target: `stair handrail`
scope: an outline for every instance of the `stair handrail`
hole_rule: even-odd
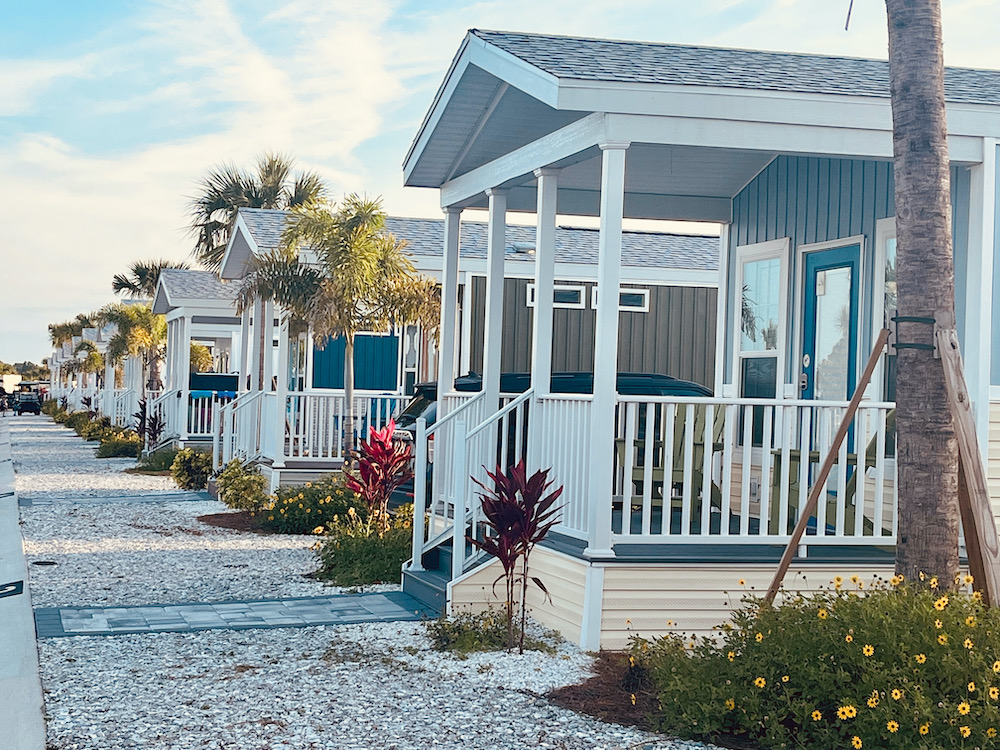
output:
[[[241,436],[246,437],[247,433],[245,423],[241,431],[240,426],[240,417],[264,398],[265,391],[248,391],[238,394],[230,403],[233,421],[232,428],[232,458],[240,457],[243,462],[251,462],[261,455],[261,440],[259,434],[259,427],[260,413],[258,409],[252,434],[254,438],[254,450],[246,452],[244,456],[237,456]]]
[[[451,532],[448,528],[425,544],[424,540],[427,503],[426,480],[428,457],[427,439],[445,425],[455,420],[484,398],[484,392],[481,391],[428,428],[426,418],[421,417],[416,420],[416,431],[414,443],[414,511],[413,515],[412,558],[408,569],[414,571],[423,571],[422,558],[425,551],[431,548],[430,541],[436,546],[446,539]]]

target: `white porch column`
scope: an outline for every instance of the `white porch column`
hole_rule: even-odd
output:
[[[283,468],[285,464],[285,427],[286,401],[288,393],[288,387],[289,321],[290,315],[283,315],[280,321],[278,355],[275,418],[274,428],[275,452],[272,467],[277,468]]]
[[[991,368],[994,250],[997,165],[996,161],[997,139],[983,138],[983,163],[970,167],[971,179],[968,253],[966,270],[965,327],[962,351],[967,381],[975,414],[979,444],[984,461],[988,460],[989,428],[989,400]]]
[[[531,386],[534,391],[532,409],[535,425],[540,424],[541,408],[540,400],[550,393],[551,386],[556,224],[557,204],[558,170],[550,169],[540,169],[535,172],[537,179],[537,216],[535,254],[535,267],[531,378]],[[541,450],[543,441],[549,438],[534,428],[529,433],[529,471],[547,468],[541,465]]]
[[[176,400],[174,411],[175,418],[179,421],[174,426],[180,435],[181,441],[185,440],[188,436],[188,417],[189,407],[191,358],[190,354],[191,336],[191,319],[186,313],[179,321],[179,341],[178,352],[180,356],[176,358],[177,368],[175,388],[180,391],[180,398]]]
[[[594,390],[591,415],[589,469],[590,473],[588,507],[588,546],[584,554],[590,557],[613,556],[611,537],[614,437],[619,316],[619,298],[624,190],[626,143],[602,143],[602,175],[601,188],[597,312],[595,329]]]
[[[503,305],[507,190],[492,189],[487,191],[489,197],[487,263],[484,352],[482,377],[486,414],[492,414],[498,408],[500,388],[501,354],[503,331]]]
[[[249,305],[241,314],[240,344],[238,364],[239,379],[237,392],[241,393],[249,390],[250,386],[249,378],[251,370],[250,364],[252,360],[251,347],[251,322],[253,305]]]
[[[442,275],[441,312],[439,335],[438,397],[439,407],[445,394],[453,390],[457,369],[456,345],[458,332],[458,290],[461,208],[449,207],[444,209],[445,216],[444,227],[444,249]],[[444,417],[443,412],[439,412],[439,418]]]
[[[110,358],[105,350],[104,355],[105,359],[103,397],[102,412],[104,416],[114,419],[115,397],[115,374],[114,365]]]
[[[313,330],[310,325],[305,336],[305,359],[303,383],[303,390],[310,390],[313,386],[314,351],[315,347]]]
[[[256,300],[253,307],[252,342],[250,349],[250,355],[249,371],[251,379],[250,384],[250,390],[255,391],[263,390],[262,381],[261,352],[262,330],[264,326],[264,300]]]
[[[274,369],[274,325],[275,307],[273,301],[267,301],[264,307],[264,317],[261,342],[263,359],[263,377],[262,390],[268,392],[272,390],[272,381],[275,374]]]

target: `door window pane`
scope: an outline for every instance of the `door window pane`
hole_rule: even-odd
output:
[[[887,239],[885,249],[884,325],[888,328],[891,318],[896,315],[897,306],[896,257],[897,242],[895,236]],[[895,401],[896,395],[896,383],[895,379],[896,367],[896,358],[894,354],[886,353],[885,358],[883,390],[885,401]],[[892,351],[892,347],[888,347],[888,351]]]
[[[850,366],[852,271],[849,266],[816,271],[815,370],[815,398],[822,400],[839,400],[848,398],[848,374]]]
[[[743,282],[741,306],[741,350],[745,352],[755,351],[776,350],[778,341],[778,324],[780,308],[780,258],[769,258],[747,262],[743,267]]]

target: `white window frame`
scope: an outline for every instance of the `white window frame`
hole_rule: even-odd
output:
[[[619,312],[649,313],[649,288],[629,287],[619,286]],[[630,306],[621,304],[620,299],[622,293],[627,294],[640,294],[643,298],[643,305],[639,306]],[[598,285],[595,284],[591,289],[591,306],[595,311],[597,308],[597,303]]]
[[[888,240],[896,238],[896,228],[895,217],[889,217],[876,221],[874,254],[873,281],[874,289],[871,319],[871,340],[873,344],[882,328],[882,315],[885,304],[885,276],[886,248]],[[865,395],[866,400],[884,401],[885,394],[882,390],[886,358],[885,353],[879,360]]]
[[[776,371],[775,398],[783,398],[785,391],[785,374],[787,355],[788,329],[788,270],[790,250],[790,238],[786,237],[775,240],[737,247],[735,255],[734,294],[734,304],[731,335],[733,344],[731,379],[734,394],[740,396],[742,389],[742,359],[776,357]],[[778,258],[780,265],[779,276],[782,281],[779,286],[778,340],[776,349],[742,352],[741,303],[741,296],[744,283],[744,267],[746,263]]]
[[[586,287],[582,285],[568,284],[554,284],[554,292],[563,291],[573,291],[578,292],[579,299],[579,303],[553,302],[553,308],[570,309],[586,309]],[[535,283],[527,283],[526,302],[527,307],[531,308],[535,307]]]

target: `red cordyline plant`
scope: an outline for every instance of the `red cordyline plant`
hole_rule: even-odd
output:
[[[517,589],[520,588],[520,628],[518,644],[519,654],[524,652],[529,555],[536,544],[541,541],[556,522],[559,508],[553,506],[563,490],[561,486],[545,495],[553,481],[548,479],[548,470],[540,470],[527,478],[525,463],[521,461],[504,473],[499,465],[495,474],[487,471],[492,487],[473,479],[484,491],[480,494],[483,513],[487,524],[493,533],[481,539],[467,537],[472,544],[497,558],[503,566],[506,590],[507,643],[510,650],[514,644],[514,611]],[[547,589],[538,577],[529,578],[548,597]]]
[[[370,516],[374,516],[379,537],[389,528],[388,502],[392,492],[412,477],[411,459],[412,449],[410,444],[392,441],[395,428],[394,420],[390,419],[382,430],[371,427],[369,441],[361,441],[357,454],[356,469],[352,471],[345,471],[346,486],[366,503]]]

